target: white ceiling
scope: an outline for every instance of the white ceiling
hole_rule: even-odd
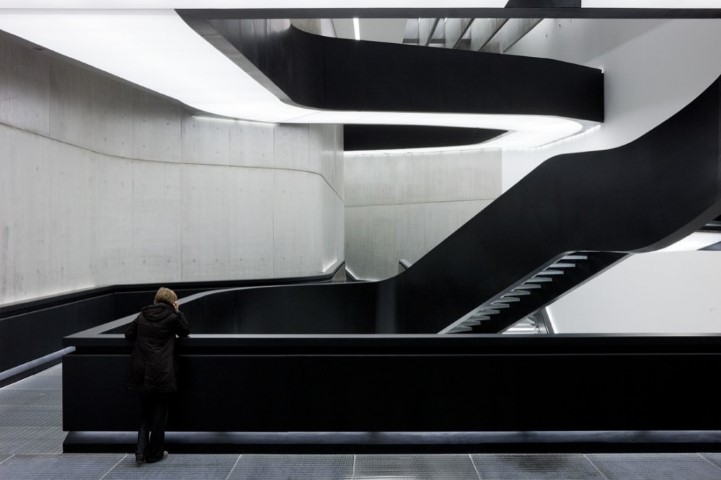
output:
[[[359,19],[360,33],[360,39],[365,40],[392,43],[402,43],[407,19]],[[336,36],[340,38],[355,39],[355,35],[353,21],[350,17],[343,19],[333,19],[333,23],[336,31]]]

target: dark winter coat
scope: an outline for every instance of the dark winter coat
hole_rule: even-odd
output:
[[[125,333],[125,337],[129,340],[134,341],[134,346],[131,356],[126,381],[126,387],[130,390],[140,392],[175,392],[177,388],[175,359],[174,352],[176,335],[182,337],[189,335],[189,325],[182,312],[177,311],[170,305],[163,303],[159,303],[144,307],[136,319],[130,324]]]

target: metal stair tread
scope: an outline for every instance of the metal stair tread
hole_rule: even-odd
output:
[[[533,293],[527,290],[516,290],[514,289],[508,294],[511,298],[517,296],[525,296],[530,295]],[[503,298],[508,298],[504,295],[500,297]]]
[[[563,260],[587,260],[589,256],[585,255],[575,254],[571,254],[565,256],[560,259]]]
[[[525,281],[524,283],[528,284],[529,283],[543,283],[552,282],[553,280],[552,278],[548,277],[534,277]]]
[[[548,269],[549,270],[544,270],[536,274],[536,276],[541,276],[558,275],[562,275],[565,273],[564,272],[560,270],[556,270]]]

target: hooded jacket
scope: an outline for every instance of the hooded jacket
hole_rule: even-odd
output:
[[[174,352],[176,335],[180,337],[189,336],[189,328],[188,323],[183,313],[164,303],[157,303],[143,308],[137,318],[130,324],[125,333],[125,338],[134,342],[134,346],[131,356],[126,379],[126,387],[130,390],[140,392],[167,393],[177,391],[176,369]]]

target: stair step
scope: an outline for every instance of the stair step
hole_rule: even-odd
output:
[[[554,280],[553,279],[549,277],[536,277],[526,280],[525,284],[544,283],[551,282]]]
[[[515,296],[508,294],[510,295],[504,295],[500,297],[500,300],[505,303],[513,303],[520,302],[521,299]]]
[[[510,298],[518,296],[525,296],[530,295],[533,293],[532,292],[525,290],[519,290],[513,289],[508,295],[512,296]],[[502,298],[507,298],[505,295],[500,297]]]
[[[585,255],[575,254],[570,254],[572,255],[567,255],[563,257],[562,256],[562,260],[570,260],[574,261],[583,260],[587,260],[589,256]]]
[[[514,325],[507,330],[517,330],[515,331],[522,330],[537,330],[538,328],[537,326],[533,325]]]
[[[510,335],[517,334],[538,334],[540,330],[536,329],[533,329],[529,330],[508,330],[502,333],[507,334],[512,334]]]
[[[476,314],[475,314],[470,317],[469,316],[469,320],[475,321],[479,321],[480,322],[490,320],[490,316],[488,315],[482,315],[476,316]]]
[[[555,270],[547,269],[549,270],[544,270],[536,274],[536,276],[546,276],[559,275],[563,275],[564,273],[563,271],[559,270]]]
[[[464,327],[468,327],[477,326],[481,324],[481,321],[477,319],[469,319],[462,322],[461,322],[460,326]]]
[[[520,326],[534,326],[535,328],[536,324],[535,321],[534,321],[530,319],[524,319],[514,324],[513,327]]]
[[[548,267],[554,269],[561,268],[575,268],[576,264],[574,263],[555,263],[549,266],[551,267]]]
[[[503,309],[510,308],[510,306],[508,303],[504,303],[499,301],[495,301],[490,303],[490,306],[495,309]]]
[[[479,311],[478,313],[482,315],[495,315],[500,313],[500,310],[495,309],[495,306],[494,308],[488,307],[482,307]]]
[[[512,292],[523,291],[538,289],[542,288],[542,286],[541,285],[529,284],[523,284],[511,290]],[[529,295],[533,292],[528,292]]]
[[[455,327],[446,333],[452,334],[454,333],[458,333],[471,332],[472,330],[472,328],[468,327],[457,326]]]

